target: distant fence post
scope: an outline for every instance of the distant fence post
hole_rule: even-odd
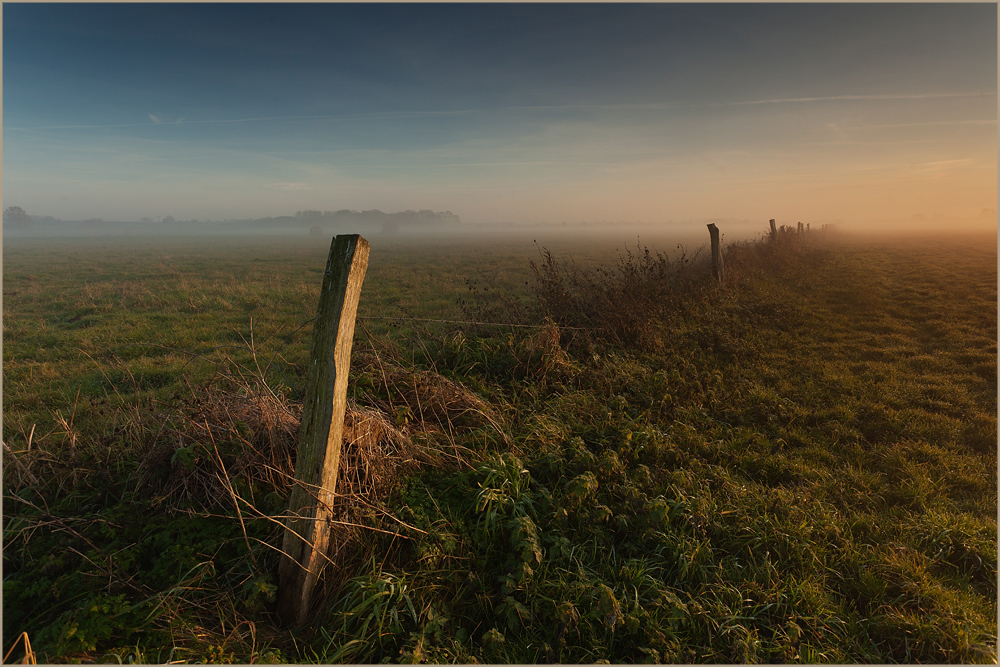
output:
[[[775,223],[775,219],[770,219],[769,222],[770,228],[770,232],[772,241],[777,241],[777,231]]]
[[[303,624],[307,618],[312,591],[326,556],[330,533],[329,519],[334,496],[342,444],[348,374],[358,301],[368,262],[370,245],[361,235],[337,235],[332,242],[320,295],[316,321],[314,325],[295,469],[295,483],[291,492],[279,568],[278,613],[286,624]]]
[[[712,259],[713,274],[720,284],[724,281],[724,268],[720,245],[720,237],[719,230],[713,222],[707,225],[710,234]]]
[[[803,233],[804,229],[803,223],[800,220],[797,224],[797,232],[799,233]]]

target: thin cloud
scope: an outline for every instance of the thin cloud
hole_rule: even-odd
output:
[[[160,114],[147,114],[153,125],[202,124],[233,124],[311,120],[393,119],[410,118],[443,117],[495,112],[528,111],[611,110],[657,110],[691,108],[794,104],[833,101],[886,101],[961,98],[996,96],[996,91],[978,91],[963,93],[873,94],[775,98],[724,102],[658,102],[595,104],[588,103],[556,105],[527,105],[472,108],[451,110],[395,111],[380,111],[353,113],[309,115],[270,116],[239,118],[189,120],[185,121],[183,117],[172,121],[165,120]],[[150,123],[123,123],[117,124],[63,125],[56,126],[10,127],[6,129],[25,130],[96,129],[126,127],[148,127]]]
[[[711,104],[707,106],[733,106],[802,103],[828,101],[884,101],[975,97],[996,96],[996,91],[978,91],[980,92],[957,93],[937,93],[844,95],[830,96],[796,97],[763,99]]]
[[[996,119],[965,119],[963,120],[933,121],[879,124],[863,124],[846,126],[852,129],[889,128],[936,126],[971,125],[980,125],[985,126],[998,124]]]
[[[153,156],[109,148],[104,145],[87,145],[43,136],[24,134],[23,136],[28,139],[63,146],[81,149],[90,153],[96,152],[100,152],[126,156],[135,158],[148,159],[157,159]],[[6,130],[15,128],[3,128]]]
[[[442,110],[399,112],[376,112],[314,115],[278,116],[220,119],[186,120],[182,117],[174,121],[167,121],[155,114],[147,114],[154,125],[174,125],[183,123],[184,125],[205,124],[235,124],[260,122],[283,121],[336,119],[375,119],[384,118],[389,119],[463,115],[489,109],[469,109],[467,110]],[[126,127],[148,127],[150,123],[122,123],[118,124],[101,124],[17,127],[10,127],[6,129],[22,130],[100,129]]]
[[[809,141],[803,142],[799,145],[806,146],[886,146],[903,145],[926,144],[937,144],[942,143],[942,139],[915,139],[893,140],[878,140],[864,141],[850,139],[852,140],[820,141]]]
[[[936,170],[947,170],[967,166],[975,163],[977,161],[969,157],[968,158],[955,159],[931,161],[918,163],[913,166],[918,168]]]
[[[423,170],[434,168],[500,167],[513,166],[517,167],[526,166],[619,166],[633,164],[628,162],[614,161],[587,161],[573,160],[571,161],[509,161],[487,162],[449,162],[445,163],[423,162],[410,164],[370,163],[340,163],[332,166],[339,168],[376,169]]]
[[[162,125],[166,124],[175,125],[179,125],[184,120],[183,116],[174,120],[167,120],[160,114],[148,113],[147,115],[154,125]],[[133,124],[136,125],[146,125],[144,124]],[[128,125],[117,125],[120,126],[130,126]],[[94,127],[101,127],[99,126],[91,126]]]

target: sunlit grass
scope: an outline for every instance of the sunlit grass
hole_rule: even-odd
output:
[[[574,330],[576,310],[562,308],[587,292],[537,302],[530,260],[545,261],[532,244],[375,244],[361,302],[349,394],[409,436],[418,467],[406,468],[397,489],[354,517],[367,537],[347,544],[339,568],[329,573],[315,623],[289,635],[271,616],[280,530],[263,516],[283,511],[283,491],[237,474],[245,445],[279,437],[241,416],[213,426],[222,468],[211,468],[198,442],[171,443],[181,424],[209,417],[197,401],[236,381],[235,395],[296,403],[327,246],[300,241],[94,245],[8,244],[4,251],[5,645],[27,630],[34,649],[49,659],[362,662],[990,662],[996,660],[996,238],[883,244],[842,239],[775,249],[765,243],[730,250],[726,288],[701,285],[669,295],[680,305],[646,321],[641,310],[629,311],[630,338],[609,329]],[[590,242],[554,250],[560,268],[585,276],[597,266],[615,267],[617,254]],[[197,495],[198,485],[228,470],[248,505]],[[487,311],[536,329],[407,320],[464,320]],[[634,307],[641,299],[611,286],[599,309]],[[570,289],[589,285],[563,274]]]

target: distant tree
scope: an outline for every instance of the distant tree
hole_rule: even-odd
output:
[[[310,228],[310,235],[313,236],[319,236],[321,235],[323,230],[320,226],[316,225],[315,225]]]
[[[172,216],[167,216],[161,220],[163,223],[172,224],[176,222],[175,218]]]
[[[3,222],[14,227],[26,227],[31,224],[32,220],[31,216],[27,214],[23,208],[18,206],[11,206],[4,210],[3,215]]]

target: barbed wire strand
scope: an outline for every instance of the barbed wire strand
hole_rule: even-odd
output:
[[[530,324],[500,323],[438,319],[406,317],[380,316],[357,316],[356,319],[373,320],[387,320],[410,321],[462,324],[481,326],[516,327],[529,328],[546,328],[549,324],[542,324],[538,325]],[[561,326],[557,325],[559,329],[574,330],[596,330],[595,328],[589,327],[581,327]]]
[[[203,355],[222,349],[253,350],[248,345],[228,344],[208,347],[198,352],[193,352],[186,349],[167,345],[145,342],[121,344],[109,349],[113,360],[123,361],[116,358],[115,352],[134,347],[156,348],[184,354],[191,357],[182,368],[188,365],[197,359],[211,363],[217,363]],[[409,321],[461,324],[484,326],[533,328],[541,329],[550,326],[547,324],[536,325],[532,324],[499,323],[461,320],[434,319],[394,316],[355,316],[359,320],[386,320]],[[315,316],[306,320],[290,333],[283,336],[285,346],[300,331],[316,320]],[[557,325],[560,330],[596,331],[598,328],[562,326]],[[279,334],[274,334],[266,340],[278,337]]]

